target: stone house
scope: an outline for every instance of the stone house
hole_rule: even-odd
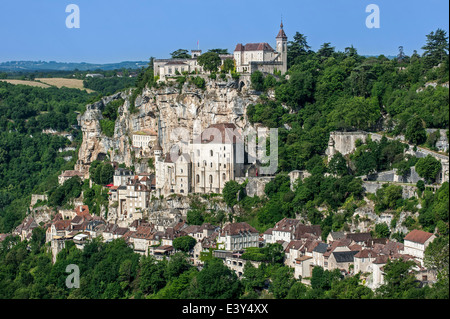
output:
[[[231,251],[241,250],[250,247],[259,247],[259,234],[256,229],[245,222],[238,223],[231,223],[224,226],[218,237],[218,241],[224,245],[223,249]]]
[[[148,157],[152,157],[152,150],[157,142],[158,135],[154,130],[150,129],[143,129],[132,134],[132,146],[138,151],[134,153],[137,158]]]
[[[347,271],[348,273],[350,270],[350,265],[354,265],[354,257],[358,252],[359,251],[354,251],[350,250],[352,251],[333,251],[330,256],[328,260],[328,270],[338,269]]]
[[[279,32],[276,37],[276,52],[267,42],[257,43],[248,43],[244,45],[240,43],[237,44],[233,53],[237,72],[242,73],[252,73],[258,70],[265,73],[275,73],[275,71],[280,71],[283,75],[287,70],[287,37],[283,29],[283,23],[281,23]]]
[[[294,267],[294,278],[298,279],[301,278],[307,277],[311,277],[312,273],[312,269],[315,265],[314,264],[313,257],[304,255],[304,256],[297,257],[295,260]]]
[[[423,266],[424,253],[426,248],[436,237],[434,234],[430,233],[420,230],[413,230],[407,234],[404,239],[404,248],[403,253],[411,255],[417,258]]]
[[[372,270],[372,264],[378,255],[377,253],[370,249],[363,249],[354,255],[354,273],[362,273],[371,272]]]
[[[64,182],[73,177],[78,176],[83,180],[84,178],[84,174],[76,170],[65,170],[67,171],[63,171],[58,177],[58,181],[61,186],[62,184],[63,186]]]
[[[319,266],[323,268],[325,268],[324,263],[324,253],[326,253],[329,246],[328,244],[321,242],[319,242],[317,246],[313,249],[312,255],[313,259],[313,264]]]
[[[32,235],[32,232],[34,228],[38,227],[38,225],[33,217],[29,216],[28,218],[24,219],[24,220],[20,225],[16,227],[12,234],[16,236],[20,236],[21,241],[26,240],[24,239],[30,240]]]
[[[327,243],[330,244],[331,242],[340,240],[346,237],[344,232],[336,231],[338,232],[330,232],[327,237]]]
[[[113,180],[113,185],[117,187],[121,186],[125,186],[130,178],[132,178],[134,175],[132,171],[128,169],[122,168],[118,168],[114,171]]]

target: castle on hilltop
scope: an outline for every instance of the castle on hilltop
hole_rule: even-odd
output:
[[[251,74],[256,71],[260,71],[266,73],[274,74],[278,72],[282,74],[286,73],[287,69],[287,37],[284,31],[282,22],[281,21],[280,29],[276,37],[276,51],[266,42],[242,44],[238,43],[235,48],[233,54],[219,54],[223,65],[225,60],[230,59],[234,60],[237,72],[241,74]],[[181,59],[154,59],[153,64],[154,75],[159,76],[160,80],[164,80],[168,77],[175,76],[183,73],[183,72],[203,74],[205,73],[202,66],[198,65],[197,58],[202,54],[202,50],[191,50],[191,58]]]

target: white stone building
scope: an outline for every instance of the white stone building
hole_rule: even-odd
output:
[[[157,195],[166,195],[175,194],[186,195],[190,193],[221,193],[227,181],[233,180],[239,176],[244,176],[244,145],[236,126],[231,123],[221,123],[211,125],[195,138],[185,147],[184,152],[168,152],[163,156],[163,151],[158,143],[154,150],[155,158],[156,186]]]
[[[268,73],[275,73],[275,71],[280,71],[283,75],[287,70],[287,37],[283,29],[283,23],[281,23],[279,32],[276,38],[276,52],[267,42],[255,43],[248,43],[244,45],[240,43],[237,44],[234,51],[234,59],[236,63],[236,71],[242,73],[252,73],[257,70]]]
[[[421,264],[423,267],[423,263],[424,253],[426,248],[436,237],[434,234],[419,230],[413,230],[405,236],[404,241],[404,248],[403,253],[409,255],[414,256]]]
[[[258,231],[247,223],[243,222],[238,223],[231,223],[224,226],[218,237],[217,242],[223,244],[224,250],[231,251],[241,250],[250,247],[259,247],[259,235]]]

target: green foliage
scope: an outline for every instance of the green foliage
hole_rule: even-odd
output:
[[[432,192],[425,190],[423,195],[423,199],[421,203],[422,207],[419,211],[419,222],[422,226],[424,230],[430,232],[434,232],[436,226],[440,225],[441,223],[441,227],[437,230],[443,235],[448,234],[449,211],[449,183],[445,182],[434,194]]]
[[[193,237],[187,236],[180,236],[182,237],[178,237],[173,240],[173,245],[174,249],[179,250],[184,252],[188,252],[192,250],[194,247],[196,243],[196,241]]]
[[[197,76],[192,79],[192,80],[195,85],[200,89],[205,89],[206,82],[202,77],[198,76]]]
[[[56,207],[63,206],[71,200],[78,198],[81,194],[83,182],[81,180],[79,176],[75,176],[65,181],[63,185],[59,185],[49,190],[48,195],[48,202],[50,206]]]
[[[0,232],[8,233],[22,221],[27,210],[31,193],[38,193],[42,194],[58,184],[57,177],[62,170],[73,169],[77,156],[77,152],[58,152],[59,148],[64,148],[68,146],[77,146],[81,139],[81,133],[71,127],[78,124],[76,112],[82,112],[87,102],[92,95],[83,90],[51,87],[47,88],[42,88],[20,85],[14,85],[0,81]],[[68,132],[73,135],[74,139],[73,143],[63,136],[42,133],[42,130],[50,128]],[[63,157],[71,154],[74,158],[67,162]]]
[[[244,188],[245,190],[245,185],[237,183],[237,182],[233,180],[229,180],[231,181],[226,182],[223,190],[222,193],[224,200],[227,205],[232,208],[233,206],[237,204],[238,200],[238,197],[241,198],[243,194]]]
[[[277,243],[272,244],[267,244],[264,248],[252,247],[247,248],[245,252],[242,255],[242,259],[247,260],[258,261],[262,261],[272,263],[282,263],[284,259],[284,254],[282,246]]]
[[[113,137],[114,134],[115,122],[107,119],[102,119],[98,122],[100,123],[101,132],[105,135],[109,137]]]
[[[188,53],[189,51],[185,49],[179,49],[171,53],[170,54],[172,59],[186,59],[191,58],[191,55]]]
[[[264,76],[261,71],[256,71],[251,74],[251,85],[254,90],[259,91],[263,91],[264,89]]]
[[[220,259],[214,258],[205,262],[204,268],[197,274],[195,286],[190,286],[190,297],[197,299],[236,299],[241,293],[243,288],[241,283],[237,277],[236,273],[228,268]]]
[[[192,209],[187,212],[187,218],[186,222],[190,225],[202,225],[204,222],[203,212],[198,209]]]
[[[91,164],[90,170],[90,174],[92,181],[99,185],[106,185],[112,183],[113,180],[114,170],[113,166],[110,163],[95,161]]]
[[[129,77],[109,77],[105,78],[101,77],[91,77],[83,79],[83,87],[90,89],[99,93],[105,96],[111,95],[119,91],[123,91],[125,89],[129,88],[134,87],[135,83],[135,78]]]
[[[219,56],[216,52],[206,52],[198,57],[197,60],[198,64],[203,67],[204,70],[207,71],[212,72],[216,72],[221,64],[221,60]]]
[[[441,170],[442,166],[439,160],[435,159],[432,155],[428,155],[427,156],[418,160],[415,166],[415,169],[419,176],[424,178],[426,181],[430,182],[435,181],[437,175]]]
[[[411,291],[418,289],[418,285],[415,279],[414,274],[410,272],[411,268],[413,267],[414,263],[413,261],[404,261],[400,259],[391,260],[389,259],[384,267],[384,271],[385,273],[384,277],[385,283],[376,290],[376,294],[382,298],[395,299],[399,299],[406,298]]]
[[[400,200],[402,199],[402,187],[398,185],[392,184],[383,184],[381,188],[376,191],[375,208],[376,211],[383,211],[387,209],[396,209],[403,204]]]
[[[377,238],[389,238],[390,234],[389,226],[385,223],[380,223],[375,225],[375,234]]]
[[[410,142],[414,144],[421,144],[425,142],[426,138],[426,132],[422,122],[419,118],[415,117],[413,117],[408,123],[407,130],[406,128],[405,138]]]

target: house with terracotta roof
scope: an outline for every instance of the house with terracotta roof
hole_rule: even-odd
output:
[[[83,181],[84,177],[84,174],[79,171],[75,170],[65,170],[67,171],[63,171],[58,177],[58,181],[60,185],[63,185],[65,181],[66,181],[71,178],[77,176],[81,178]]]
[[[415,257],[423,264],[424,253],[426,248],[436,237],[434,234],[420,230],[415,229],[410,232],[405,236],[404,241],[404,248],[403,253],[411,255]]]
[[[372,270],[371,265],[372,267],[372,262],[375,260],[378,255],[376,252],[371,249],[363,249],[358,252],[358,253],[354,255],[354,272],[357,273],[361,272],[362,273],[371,272]]]
[[[232,251],[241,250],[250,247],[259,247],[259,233],[256,229],[245,222],[240,222],[238,223],[230,223],[224,226],[221,231],[218,238],[218,242],[222,244],[224,250]]]
[[[38,227],[38,225],[34,219],[34,218],[30,216],[26,218],[25,218],[21,224],[15,228],[15,230],[11,234],[16,235],[20,236],[20,237],[22,241],[26,239],[28,240],[31,239],[33,229],[37,227]]]

